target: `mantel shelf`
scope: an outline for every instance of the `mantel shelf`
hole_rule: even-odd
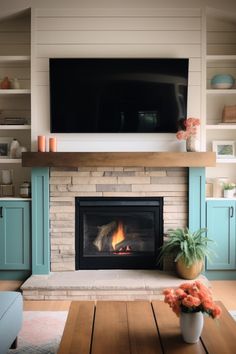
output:
[[[216,164],[216,156],[214,152],[44,152],[46,153],[38,152],[26,152],[22,154],[22,166],[25,167],[114,167],[118,166],[127,167],[175,167],[214,167]]]

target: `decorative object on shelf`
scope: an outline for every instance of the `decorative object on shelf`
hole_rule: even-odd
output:
[[[223,196],[223,185],[226,183],[228,183],[228,178],[226,177],[217,177],[219,178],[214,178],[213,185],[213,197],[218,198],[222,198]]]
[[[56,152],[57,150],[57,139],[55,137],[51,137],[50,139],[49,137],[49,151],[52,152]]]
[[[176,269],[179,276],[184,279],[194,279],[201,273],[205,257],[210,255],[210,252],[208,244],[211,240],[202,234],[206,233],[206,229],[200,229],[192,233],[187,227],[182,229],[181,228],[173,229],[169,230],[168,235],[168,239],[161,248],[160,256],[157,262],[159,262],[166,256],[174,256],[174,260],[176,263]]]
[[[223,183],[223,194],[224,198],[234,198],[236,184],[231,182],[232,183]]]
[[[207,179],[205,187],[206,189],[206,197],[208,198],[213,197],[213,185],[214,185],[212,180]]]
[[[38,136],[38,152],[45,152],[46,150],[46,137],[44,136]]]
[[[10,158],[14,159],[17,158],[17,150],[19,149],[20,145],[19,141],[15,138],[14,138],[11,143],[10,146]]]
[[[8,76],[4,77],[0,84],[0,88],[3,89],[10,89],[11,87],[11,83],[8,77],[6,77]]]
[[[214,76],[213,77],[211,80],[211,87],[215,89],[229,89],[233,87],[234,85],[235,80],[233,76],[229,74],[218,74]]]
[[[232,105],[228,106],[224,106],[224,108],[222,114],[222,122],[225,123],[236,123],[236,105]]]
[[[30,182],[26,181],[24,181],[20,186],[20,188],[19,193],[22,198],[30,198],[31,196],[31,186]]]
[[[186,140],[186,151],[189,152],[196,152],[200,150],[200,144],[199,139],[195,136],[189,136]]]
[[[25,152],[27,152],[27,148],[23,146],[19,146],[16,151],[16,158],[21,158],[22,157],[22,153]]]
[[[211,291],[200,281],[196,281],[192,283],[186,283],[182,284],[176,289],[165,289],[163,293],[164,295],[164,302],[168,304],[176,315],[180,318],[180,325],[181,333],[183,338],[186,343],[198,343],[203,327],[204,320],[203,319],[203,314],[209,315],[212,319],[216,319],[220,317],[222,310],[213,300]]]
[[[200,120],[199,118],[195,118],[189,117],[191,118],[187,118],[184,122],[184,126],[186,127],[186,130],[181,130],[177,132],[176,136],[178,140],[186,140],[186,150],[189,152],[196,152],[200,150],[200,145],[198,137],[198,127],[200,124]]]
[[[10,145],[13,139],[14,138],[8,137],[0,137],[0,159],[7,158],[9,158],[10,149]]]
[[[20,83],[18,79],[19,78],[14,78],[11,83],[11,88],[14,89],[20,89]]]
[[[216,151],[216,157],[224,159],[225,158],[234,158],[235,156],[235,142],[233,141],[213,141],[212,144],[212,148],[215,153]]]
[[[1,182],[3,185],[7,185],[12,184],[13,174],[13,170],[2,170],[1,173]]]
[[[0,197],[13,197],[14,195],[14,186],[11,184],[5,184],[7,185],[2,184],[1,186],[0,184]]]

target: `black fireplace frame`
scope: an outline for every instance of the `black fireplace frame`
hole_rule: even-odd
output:
[[[162,269],[162,265],[157,263],[157,259],[159,255],[161,247],[163,243],[163,197],[75,197],[75,266],[76,270],[83,269]],[[80,235],[83,231],[83,226],[80,220],[80,207],[87,208],[97,206],[115,206],[130,207],[128,206],[137,207],[144,207],[148,212],[148,208],[156,207],[154,211],[154,217],[155,223],[154,225],[155,243],[154,247],[155,249],[153,254],[145,255],[140,255],[125,256],[126,266],[123,265],[124,260],[124,256],[87,256],[83,254],[83,239]],[[139,261],[137,263],[137,256]],[[76,237],[79,233],[79,237]]]

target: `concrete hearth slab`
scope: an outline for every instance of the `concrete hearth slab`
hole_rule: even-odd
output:
[[[28,278],[21,288],[25,299],[32,300],[111,300],[136,300],[140,299],[150,300],[162,298],[163,289],[170,287],[177,287],[186,280],[178,278],[175,274],[156,270],[81,270],[72,272],[58,272],[47,275],[35,275]],[[201,275],[197,278],[209,286],[207,278]]]

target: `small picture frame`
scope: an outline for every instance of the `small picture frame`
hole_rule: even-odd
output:
[[[0,137],[0,159],[4,159],[5,157],[5,159],[9,158],[10,148],[10,144],[13,139],[14,138],[8,137]]]
[[[213,141],[212,146],[214,152],[216,152],[216,157],[224,159],[225,158],[234,158],[235,156],[235,142],[233,141]]]

